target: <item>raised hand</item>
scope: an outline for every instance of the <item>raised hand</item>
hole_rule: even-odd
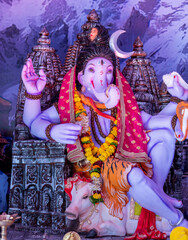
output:
[[[22,70],[21,76],[24,84],[28,93],[31,94],[35,95],[40,94],[43,90],[46,84],[46,76],[43,70],[40,70],[39,73],[39,77],[35,72],[35,71],[33,67],[32,60],[29,58],[24,66]]]
[[[54,126],[53,127],[50,132],[51,137],[56,141],[61,143],[68,144],[73,144],[75,143],[77,139],[79,134],[80,134],[81,130],[82,127],[79,125],[71,123],[67,123],[63,124],[59,124]]]
[[[177,97],[183,100],[187,101],[188,97],[188,85],[183,79],[177,72],[172,72],[172,73],[164,75],[163,76],[163,80],[165,83],[167,87],[168,92],[172,95],[172,96]]]

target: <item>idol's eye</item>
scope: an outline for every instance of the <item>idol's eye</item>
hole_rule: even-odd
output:
[[[94,73],[95,72],[94,68],[90,67],[89,67],[88,71]]]
[[[108,69],[107,72],[108,73],[110,74],[114,71],[112,69]]]
[[[86,195],[82,197],[84,198],[82,199],[87,199],[88,197],[88,195]]]

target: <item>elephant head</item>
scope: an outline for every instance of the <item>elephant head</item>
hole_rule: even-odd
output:
[[[114,80],[114,66],[113,62],[109,56],[108,55],[108,51],[110,54],[114,54],[109,50],[107,51],[103,49],[100,53],[98,52],[94,54],[90,52],[91,59],[87,60],[85,64],[83,63],[83,67],[81,71],[78,72],[77,77],[78,80],[82,87],[81,91],[83,92],[85,96],[87,96],[91,98],[95,101],[97,101],[101,103],[104,103],[107,108],[111,108],[115,107],[118,103],[120,98],[120,93],[118,88],[116,85],[112,84]],[[89,53],[86,53],[86,55],[85,59],[87,59],[87,54]],[[94,50],[95,52],[100,50]]]

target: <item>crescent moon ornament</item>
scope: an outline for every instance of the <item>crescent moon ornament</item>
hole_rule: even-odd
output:
[[[119,48],[117,44],[117,41],[119,37],[121,34],[127,32],[124,30],[119,30],[115,32],[111,35],[109,42],[110,47],[113,52],[114,52],[117,57],[122,58],[127,58],[133,55],[134,51],[132,52],[124,52],[121,50]]]

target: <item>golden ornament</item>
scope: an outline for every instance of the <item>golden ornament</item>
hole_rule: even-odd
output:
[[[81,239],[78,233],[73,231],[69,231],[71,232],[66,233],[63,238],[63,240],[81,240]]]

